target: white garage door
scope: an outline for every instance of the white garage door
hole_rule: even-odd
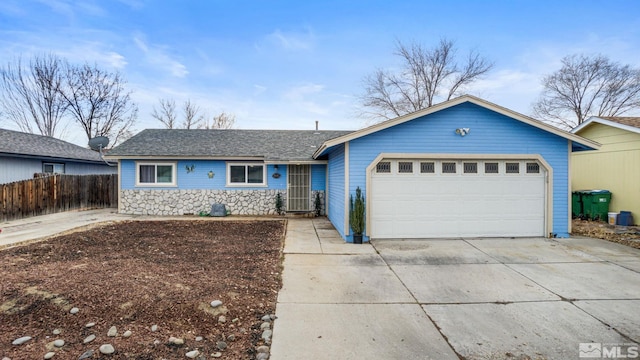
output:
[[[532,160],[389,160],[383,159],[372,170],[370,196],[370,237],[375,238],[423,238],[545,236],[546,171],[540,164]]]

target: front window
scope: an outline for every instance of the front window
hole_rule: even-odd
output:
[[[147,186],[148,185],[175,186],[175,164],[171,163],[137,163],[137,185]]]
[[[65,172],[65,164],[61,163],[43,163],[43,173],[49,173],[64,174]]]
[[[244,186],[253,185],[258,186],[266,184],[265,175],[266,175],[265,166],[262,164],[244,164],[228,163],[228,185],[232,185],[237,186],[237,185]]]

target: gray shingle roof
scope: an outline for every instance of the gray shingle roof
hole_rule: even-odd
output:
[[[109,151],[108,157],[115,158],[140,156],[169,157],[262,157],[267,161],[298,161],[313,160],[312,155],[319,146],[327,140],[350,133],[350,131],[279,130],[197,129],[146,129]]]
[[[51,137],[27,133],[4,129],[0,129],[0,154],[5,154],[19,156],[23,156],[42,157],[56,159],[76,160],[102,163],[103,161],[100,157],[99,153],[62,140]]]

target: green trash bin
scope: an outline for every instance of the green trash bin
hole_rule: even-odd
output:
[[[575,191],[573,192],[572,193],[572,217],[575,218],[579,218],[583,216],[584,215],[582,201],[581,196],[582,198],[582,191]]]
[[[589,219],[607,221],[611,196],[611,192],[607,190],[586,190],[588,191],[583,191],[581,196],[584,215]]]

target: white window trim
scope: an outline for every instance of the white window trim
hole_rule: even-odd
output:
[[[266,163],[237,162],[226,162],[226,187],[267,187],[267,173],[268,169]],[[263,166],[263,176],[262,183],[232,183],[230,177],[231,177],[230,172],[230,166]],[[248,180],[248,173],[247,178]]]
[[[177,187],[177,162],[135,162],[135,187]],[[172,183],[140,183],[139,170],[141,165],[168,166],[172,166]]]

